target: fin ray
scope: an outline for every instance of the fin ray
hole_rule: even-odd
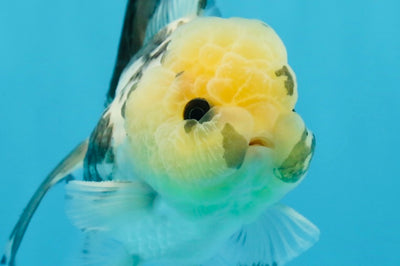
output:
[[[244,226],[227,241],[217,255],[204,265],[249,265],[281,265],[296,257],[309,248],[319,239],[319,232],[318,228],[304,217],[289,207],[282,204],[276,204],[268,209],[258,220],[250,224]]]
[[[111,224],[114,228],[115,225],[127,219],[127,217],[137,217],[142,211],[146,211],[153,203],[156,194],[149,186],[139,181],[125,181],[127,182],[111,181],[94,182],[88,181],[71,181],[66,185],[67,205],[67,214],[76,226],[83,230],[102,230],[107,231]]]
[[[71,262],[71,265],[99,266],[111,266],[109,265],[118,266],[133,265],[137,265],[135,256],[130,255],[123,245],[123,244],[117,241],[103,236],[102,232],[94,231],[90,231],[85,234],[84,243],[83,249],[81,253],[75,260]]]

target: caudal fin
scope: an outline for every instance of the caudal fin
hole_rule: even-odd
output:
[[[282,265],[296,257],[309,248],[319,239],[319,231],[316,226],[291,208],[281,204],[276,204],[270,208],[255,222],[244,226],[225,243],[218,254],[203,266],[236,265]]]

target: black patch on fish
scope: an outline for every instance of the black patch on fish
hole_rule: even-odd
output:
[[[112,173],[109,173],[105,176],[100,175],[99,171],[99,167],[101,167],[105,164],[114,164],[114,154],[111,143],[112,139],[113,132],[113,128],[110,122],[110,114],[106,111],[105,115],[101,119],[92,133],[90,139],[87,153],[84,162],[84,180],[89,181],[95,181],[112,180]]]
[[[312,156],[315,146],[315,137],[313,136],[312,142],[310,146],[306,145],[306,140],[309,134],[305,129],[300,139],[293,148],[289,155],[281,165],[280,167],[273,169],[274,175],[278,178],[284,182],[290,183],[294,183],[298,181],[304,174],[307,170],[307,165],[303,165],[308,156]]]
[[[66,183],[70,183],[68,182],[75,180],[75,177],[71,174],[68,175],[64,178]]]
[[[136,88],[138,83],[142,77],[143,75],[144,68],[147,67],[147,64],[144,63],[130,78],[128,82],[128,83],[134,81],[136,82],[129,88],[128,96],[133,90],[137,89]],[[127,88],[126,87],[122,89],[122,93],[119,94],[119,100],[121,103],[124,99],[128,99],[123,97],[125,93],[124,93]]]
[[[178,27],[184,24],[185,24],[185,22],[181,20],[182,21],[179,21],[177,25]]]
[[[125,117],[126,111],[126,107],[127,99],[123,104],[121,108],[121,115],[124,119]]]
[[[154,53],[157,53],[158,50],[164,47],[164,44],[163,43],[167,38],[170,34],[170,33],[167,28],[163,28],[159,33],[157,33],[149,43],[141,49],[137,55],[137,58],[143,57],[144,63],[145,66],[146,65],[150,62],[148,61],[157,57],[154,56],[150,56]],[[168,47],[169,42],[170,41],[166,41],[167,45]],[[162,44],[163,44],[161,47],[158,47]]]
[[[150,60],[156,59],[157,58],[161,55],[163,55],[166,51],[170,42],[171,41],[167,41],[159,47],[159,48],[155,51],[156,52],[150,55]]]
[[[210,108],[201,118],[198,122],[201,124],[207,122],[211,121],[213,118],[215,114],[215,113],[212,108],[212,106],[210,103]]]
[[[232,125],[228,123],[226,123],[222,131],[224,153],[223,158],[225,159],[226,163],[229,168],[239,169],[243,163],[244,159],[248,146],[246,139],[236,131]]]
[[[125,100],[128,100],[129,99],[131,94],[136,88],[138,84],[139,83],[134,83],[136,84],[133,84],[128,92]]]
[[[125,100],[122,105],[121,110],[121,115],[124,119],[126,115],[126,105],[131,93],[136,89],[138,83],[134,83],[136,84],[133,84],[129,90],[128,94],[127,92],[127,98],[126,96]]]
[[[7,259],[5,255],[3,255],[1,260],[0,263],[2,264],[6,264]]]
[[[144,66],[143,66],[131,77],[130,81],[135,80],[140,80],[142,78],[143,74],[143,70]]]
[[[181,76],[184,72],[185,71],[182,71],[178,73],[175,75],[175,78],[177,78]]]
[[[163,66],[167,53],[163,53],[160,59],[161,66],[162,64]]]
[[[128,64],[140,57],[141,56],[137,56],[143,48],[143,44],[146,29],[151,18],[159,5],[160,0],[134,0],[128,2],[125,15],[122,32],[120,38],[117,58],[114,69],[107,97],[106,105],[110,104],[113,99],[114,99],[116,90],[119,80],[121,74]]]
[[[215,114],[213,111],[213,109],[210,109],[200,120],[199,122],[202,123],[211,121]]]
[[[190,133],[195,125],[199,123],[202,124],[202,123],[211,121],[214,116],[214,113],[211,108],[202,118],[198,121],[194,119],[191,119],[187,120],[184,126],[185,131],[186,133]]]
[[[287,78],[285,82],[285,87],[287,90],[287,94],[291,96],[292,94],[293,96],[294,88],[294,80],[287,66],[283,66],[283,67],[275,72],[275,75],[278,77],[282,76],[286,76]]]
[[[207,0],[200,0],[198,4],[198,10],[197,14],[199,15],[202,10],[206,8],[207,4]]]
[[[154,36],[152,41],[153,45],[157,47],[158,46],[165,41],[167,37],[171,34],[170,29],[169,29],[166,27],[165,27],[162,29]],[[152,50],[154,50],[153,48]]]
[[[164,45],[163,43],[169,36],[171,33],[166,26],[161,30],[144,46],[129,60],[129,64],[127,62],[125,65],[126,68],[132,67],[130,65],[134,65],[137,61],[142,60],[141,65],[135,73],[130,77],[129,82],[136,79],[138,80],[142,77],[143,73],[148,66],[152,61],[153,59],[157,59],[161,55],[161,60],[165,54],[166,49],[170,41],[167,41]],[[115,82],[119,81],[119,75],[117,80],[113,75],[112,85],[108,93],[108,96],[106,102],[106,107],[111,103],[115,96],[115,93],[118,83]],[[159,46],[162,44],[161,48]]]
[[[193,119],[189,119],[191,120],[187,120],[184,126],[184,129],[186,133],[190,133],[192,129],[198,122],[195,120]]]
[[[142,77],[145,70],[152,61],[160,57],[163,57],[166,51],[170,41],[163,43],[169,35],[169,33],[166,28],[162,29],[153,39],[150,43],[141,49],[132,61],[135,61],[140,59],[143,61],[142,64],[136,72],[132,76],[129,81],[135,80],[139,81]]]

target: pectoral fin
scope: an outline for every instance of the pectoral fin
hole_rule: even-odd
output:
[[[3,255],[0,262],[1,265],[9,265],[11,266],[15,264],[15,257],[26,230],[30,221],[41,201],[46,194],[48,190],[58,183],[66,179],[74,171],[82,167],[84,158],[86,154],[88,144],[88,140],[86,140],[81,143],[57,165],[53,171],[48,175],[35,192],[28,203],[14,228],[10,236]]]
[[[83,231],[85,232],[86,239],[82,257],[84,265],[140,265],[140,258],[129,253],[121,242],[112,237],[131,230],[129,221],[133,222],[139,219],[149,211],[153,205],[156,194],[154,190],[144,183],[138,180],[128,182],[112,181],[103,181],[99,182],[87,181],[71,181],[66,185],[67,205],[67,214],[74,224]]]
[[[87,181],[71,181],[66,185],[67,207],[67,214],[74,224],[79,228],[86,231],[107,231],[113,228],[118,228],[117,224],[129,218],[134,220],[153,205],[156,194],[152,188],[140,181],[118,182],[120,181],[103,181],[99,182]]]

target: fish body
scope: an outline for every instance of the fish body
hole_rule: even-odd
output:
[[[167,263],[182,265],[198,265],[218,254],[218,249],[244,225],[254,223],[264,211],[275,204],[303,178],[309,164],[314,147],[314,136],[305,127],[300,117],[293,110],[297,95],[294,75],[287,63],[285,48],[273,29],[258,21],[235,18],[227,19],[206,17],[195,19],[187,23],[178,22],[160,33],[146,51],[122,74],[115,98],[92,135],[86,159],[85,182],[69,182],[67,189],[73,203],[69,210],[69,215],[81,229],[89,230],[99,228],[104,238],[114,239],[124,247],[131,258],[160,265]],[[99,189],[95,196],[86,192]],[[113,208],[110,213],[105,208]]]
[[[148,23],[142,46],[126,65],[116,85],[108,94],[107,107],[92,134],[79,153],[84,170],[83,180],[70,181],[66,186],[68,215],[74,224],[86,233],[84,260],[95,265],[282,265],[317,242],[319,231],[314,225],[292,209],[279,203],[283,196],[299,184],[304,179],[314,151],[315,139],[313,133],[307,129],[302,119],[294,110],[297,99],[296,78],[287,61],[286,49],[273,29],[261,21],[237,18],[201,17],[197,11],[206,7],[205,1],[187,1],[186,11],[195,10],[190,16],[181,16],[166,0],[153,12],[159,14]],[[167,11],[168,23],[157,21]],[[64,177],[77,167],[75,162],[64,173]],[[15,249],[13,233],[8,253]]]

